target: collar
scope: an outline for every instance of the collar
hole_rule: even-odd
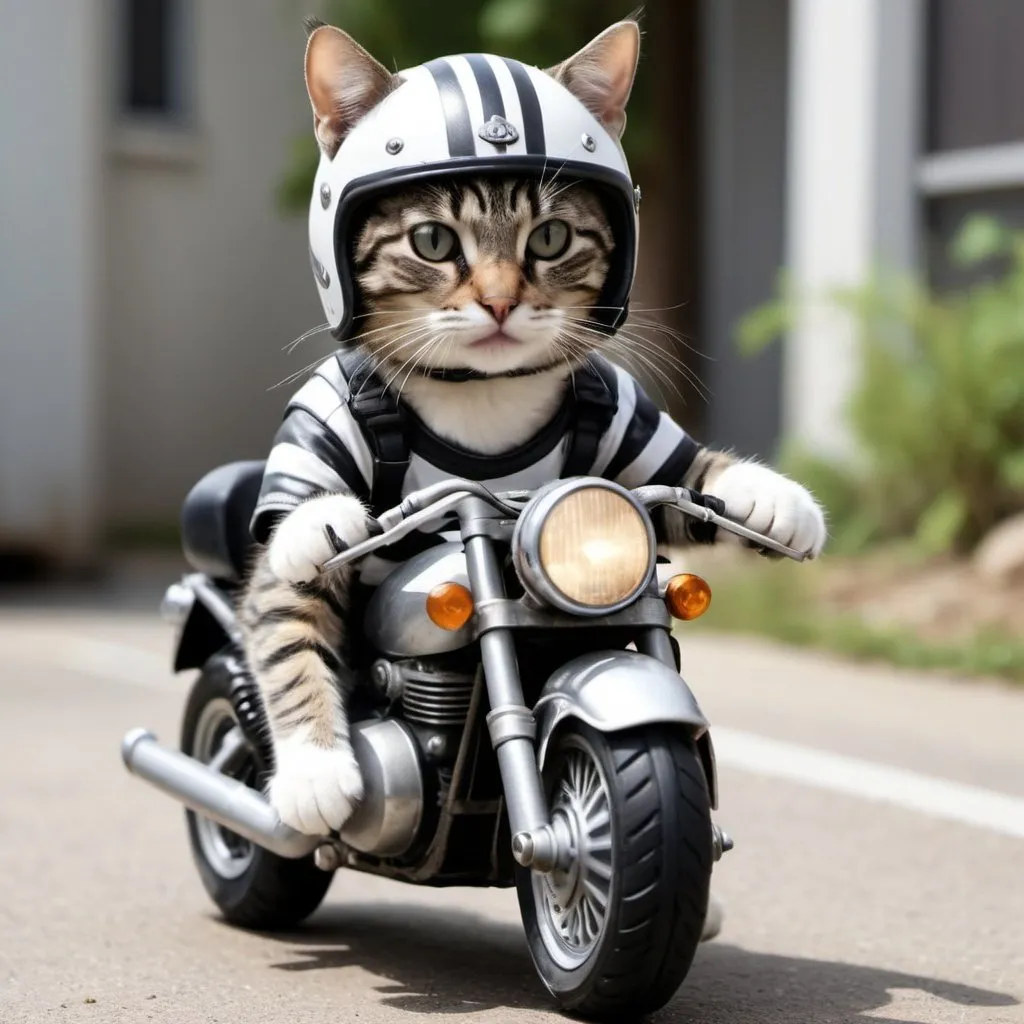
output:
[[[455,383],[476,380],[485,380],[523,377],[537,375],[550,371],[560,366],[566,366],[565,358],[560,358],[544,364],[530,367],[523,367],[499,373],[490,374],[467,367],[441,368],[424,368],[418,367],[413,371],[420,377]]]

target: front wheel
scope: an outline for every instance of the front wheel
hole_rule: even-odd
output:
[[[517,869],[518,896],[530,951],[541,979],[563,1009],[589,1015],[643,1014],[658,1009],[670,999],[686,976],[701,937],[707,912],[713,859],[710,799],[701,761],[691,738],[663,725],[605,735],[580,722],[572,722],[552,740],[543,775],[553,817],[560,816],[573,838],[573,865],[546,875],[523,868]]]

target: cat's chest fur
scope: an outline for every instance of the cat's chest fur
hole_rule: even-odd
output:
[[[453,383],[424,378],[409,382],[403,392],[403,397],[429,429],[446,440],[471,451],[486,455],[506,452],[526,442],[554,417],[564,397],[568,382],[566,371],[554,371],[531,376]]]

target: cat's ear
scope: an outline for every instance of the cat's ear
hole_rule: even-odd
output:
[[[362,47],[343,31],[310,18],[305,24],[309,33],[305,57],[305,80],[314,115],[315,133],[318,141],[328,156],[333,156],[349,131],[395,87],[396,79]]]
[[[640,52],[640,30],[637,21],[631,18],[612,25],[574,55],[547,72],[577,97],[612,135],[621,136],[626,126],[626,106],[633,84]]]

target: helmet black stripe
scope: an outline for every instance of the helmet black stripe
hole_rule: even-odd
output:
[[[475,156],[475,142],[466,99],[460,84],[452,67],[444,58],[438,58],[424,65],[432,75],[438,88],[445,118],[449,153],[451,157]]]
[[[481,54],[469,54],[464,56],[474,75],[483,103],[483,114],[485,122],[495,115],[505,117],[505,110],[501,92],[496,76],[486,57]],[[492,143],[499,152],[506,153],[506,145],[502,143]]]
[[[523,131],[527,154],[545,154],[545,139],[541,107],[535,88],[525,67],[517,61],[507,58],[503,58],[512,75],[519,99],[523,120]]]

